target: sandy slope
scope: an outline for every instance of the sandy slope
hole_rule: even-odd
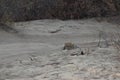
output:
[[[117,27],[117,25],[108,23],[105,21],[101,22],[97,22],[94,18],[89,20],[68,21],[52,20],[41,20],[26,22],[15,23],[15,28],[20,32],[17,34],[11,33],[7,33],[3,31],[0,31],[0,80],[120,80],[120,61],[119,52],[112,46],[111,45],[107,46],[105,40],[110,41],[111,35],[114,32],[119,31]],[[72,50],[62,50],[63,46],[65,42],[72,42],[76,44],[79,48]],[[81,50],[85,51],[87,54],[83,55],[73,56],[70,55],[74,53],[80,54]],[[101,40],[101,45],[100,43],[101,48],[96,45],[98,45],[99,35],[102,35]]]

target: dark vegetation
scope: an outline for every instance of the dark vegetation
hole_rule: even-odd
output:
[[[43,19],[64,19],[62,20],[71,19],[79,19],[83,18],[98,17],[102,17],[118,15],[120,11],[120,0],[0,0],[0,18],[1,22],[8,21],[12,21],[10,20],[17,21],[24,21],[28,20]]]
[[[1,30],[11,33],[18,33],[18,31],[11,26],[7,25],[3,23],[0,23],[0,30]]]

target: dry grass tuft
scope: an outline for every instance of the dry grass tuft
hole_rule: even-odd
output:
[[[119,52],[120,50],[120,34],[118,33],[112,33],[111,42],[113,47],[115,47]]]

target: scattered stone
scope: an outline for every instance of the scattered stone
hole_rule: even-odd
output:
[[[69,55],[74,56],[84,55],[86,54],[82,51],[79,53],[75,52],[77,53],[72,53]]]
[[[53,31],[48,31],[51,33],[56,33],[60,31],[61,31],[61,29],[58,29]]]
[[[85,55],[86,54],[82,51],[81,50],[81,55]]]
[[[46,64],[49,65],[59,65],[61,63],[57,62],[53,62],[53,63]]]
[[[79,56],[79,54],[77,53],[73,53],[69,55],[73,56]]]

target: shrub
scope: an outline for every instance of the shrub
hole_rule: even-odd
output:
[[[13,14],[11,15],[14,21],[23,21],[37,19],[49,19],[53,18],[64,19],[78,19],[92,17],[98,17],[96,16],[102,17],[114,15],[118,14],[120,11],[120,5],[119,7],[120,1],[118,0],[16,0],[0,0],[0,17],[1,19],[4,14],[5,16],[4,11],[6,11],[7,10]]]

